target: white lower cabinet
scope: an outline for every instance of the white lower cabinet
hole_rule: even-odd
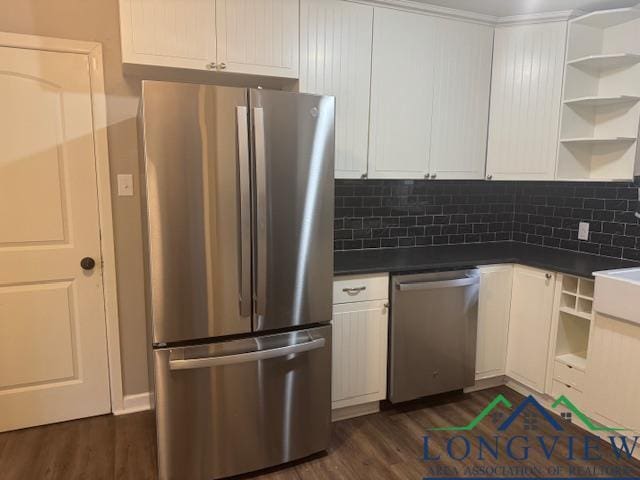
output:
[[[355,301],[335,304],[333,308],[333,321],[332,409],[339,409],[378,402],[386,397],[387,383],[388,291],[384,288],[383,298],[361,301]],[[346,277],[351,280],[357,280],[358,286],[344,286],[345,280],[341,278],[336,280],[335,284],[340,285],[340,289],[352,289],[365,287],[359,292],[374,291],[381,291],[378,287],[383,280],[388,286],[388,274],[376,276],[366,276],[360,280],[356,277]]]
[[[510,311],[513,273],[513,265],[501,265],[480,267],[480,287],[478,311],[478,324],[476,362],[476,381],[504,375],[505,371]]]
[[[640,394],[639,372],[640,358],[640,325],[629,322],[602,314],[597,313],[592,323],[588,354],[588,367],[586,373],[585,401],[590,415],[607,426],[620,426],[640,433],[640,408],[638,408],[638,398]]]
[[[514,268],[508,341],[506,371],[506,375],[537,392],[544,393],[546,376],[555,283],[555,273],[548,271],[518,265]]]

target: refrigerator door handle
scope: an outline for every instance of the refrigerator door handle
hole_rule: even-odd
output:
[[[256,177],[257,215],[257,248],[256,315],[266,315],[266,300],[267,295],[266,288],[267,284],[268,252],[267,223],[267,183],[264,118],[264,109],[259,107],[253,107]]]
[[[308,342],[271,349],[223,356],[188,359],[179,359],[169,360],[169,366],[171,370],[180,370],[206,368],[244,363],[270,359],[315,350],[324,347],[326,342],[324,338],[318,338]]]
[[[240,316],[247,317],[251,315],[251,213],[249,153],[248,112],[246,106],[237,106],[236,110],[238,153],[239,195],[240,198],[239,207],[240,212],[239,253],[240,260],[239,285],[240,298],[239,302]]]

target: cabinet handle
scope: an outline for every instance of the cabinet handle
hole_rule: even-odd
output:
[[[436,179],[437,175],[438,174],[432,174],[431,177],[431,179]]]
[[[366,290],[366,286],[360,286],[362,287],[344,288],[341,290],[351,296],[354,296],[365,290]]]
[[[428,173],[427,172],[424,176],[424,179],[428,179],[430,178],[430,174]]]
[[[218,65],[219,69],[223,70],[226,69],[226,64],[223,62],[222,62]]]
[[[366,179],[368,178],[368,174],[367,173],[363,173],[362,175],[361,173],[361,179]]]
[[[487,180],[491,180],[493,176],[491,175],[487,175]]]
[[[384,308],[387,309],[390,307],[389,301],[388,303],[387,301],[384,305]]]
[[[546,279],[550,279],[552,278],[552,274],[548,273],[545,274]]]
[[[211,62],[206,65],[206,67],[208,70],[212,70],[216,68],[216,64],[215,62]]]

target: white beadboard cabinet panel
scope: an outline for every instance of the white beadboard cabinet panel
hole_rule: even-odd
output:
[[[187,6],[183,0],[120,0],[120,12],[122,55],[122,63],[164,66],[206,70],[208,64],[216,61],[216,11],[215,0],[190,0]]]
[[[333,326],[332,408],[342,408],[381,400],[386,398],[387,364],[388,311],[385,300],[381,301],[359,302],[338,305],[334,305]]]
[[[517,381],[534,390],[541,393],[545,393],[545,385],[548,353],[555,285],[554,281],[555,273],[517,265],[514,267],[508,340],[506,374]]]
[[[640,326],[598,313],[591,326],[588,354],[588,366],[586,372],[586,396],[589,413],[596,419],[608,425],[615,424],[640,432],[640,409],[637,402],[640,395],[640,386],[638,369],[640,364]]]
[[[431,142],[431,129],[433,101],[434,49],[437,19],[428,16],[384,8],[375,8],[373,42],[369,147],[369,178],[392,178],[407,179],[424,178],[428,171]]]
[[[493,28],[488,26],[444,19],[439,19],[435,47],[435,79],[433,101],[433,124],[431,136],[430,173],[438,179],[483,179],[485,174],[486,153],[493,40]]]
[[[491,378],[505,374],[512,287],[513,271],[513,265],[492,266],[480,267],[480,286],[478,310],[478,324],[476,362],[476,380]]]
[[[335,134],[336,138],[335,178],[359,178],[367,173],[367,163],[371,66],[371,55],[373,28],[373,7],[339,0],[300,0],[300,69],[299,86],[300,92],[336,96]]]
[[[217,61],[219,70],[224,66],[224,71],[268,76],[297,78],[299,57],[299,0],[216,0]]]
[[[556,162],[567,27],[566,21],[528,25],[501,27],[495,29],[487,162],[487,176],[496,180],[550,180],[554,178]]]

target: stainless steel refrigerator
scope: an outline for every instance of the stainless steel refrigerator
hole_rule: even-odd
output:
[[[330,433],[332,256],[334,132],[334,98],[288,92],[144,81],[139,119],[144,167],[146,230],[147,303],[151,341],[150,359],[157,425],[159,479],[201,480],[226,477],[291,461],[327,449]]]

